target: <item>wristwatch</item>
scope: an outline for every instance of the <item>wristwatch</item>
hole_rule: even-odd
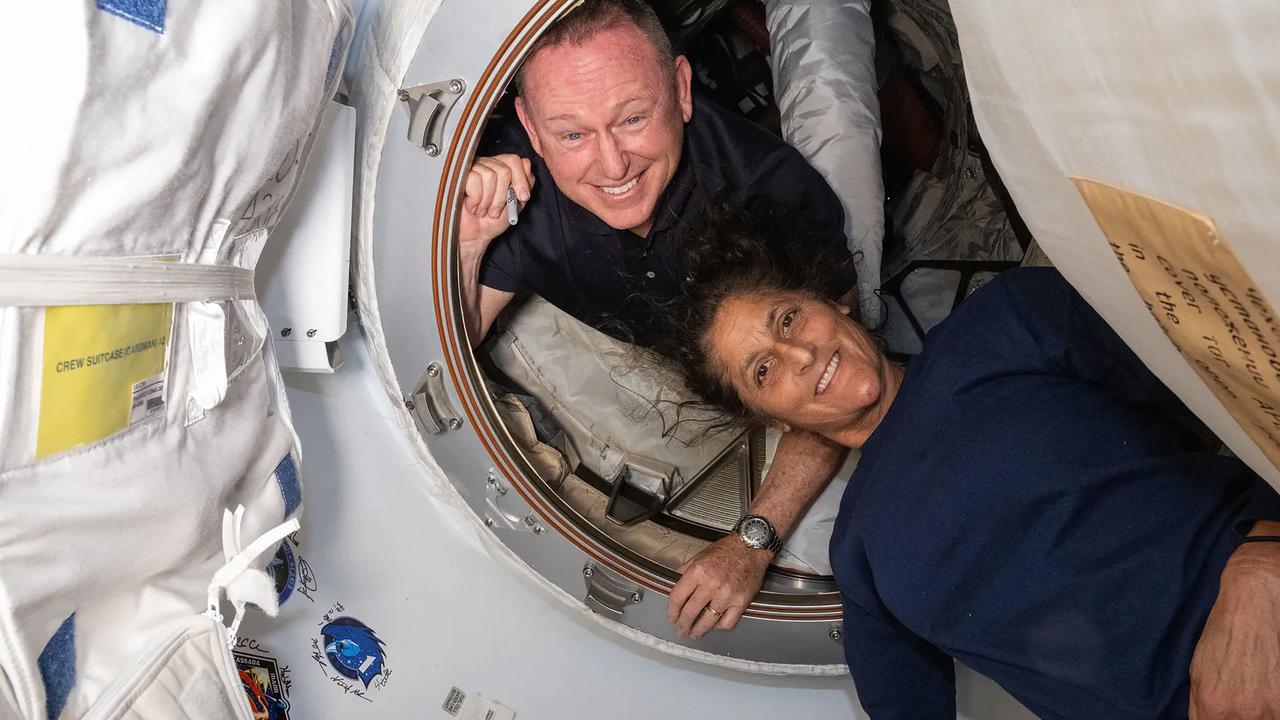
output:
[[[768,550],[771,554],[776,554],[783,545],[783,540],[778,535],[768,519],[759,515],[750,514],[743,517],[733,529],[748,548]]]

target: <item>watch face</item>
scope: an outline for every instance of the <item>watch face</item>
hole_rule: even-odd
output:
[[[740,534],[745,543],[752,547],[761,548],[767,545],[771,539],[772,534],[768,522],[760,518],[748,518],[742,524],[740,530]]]

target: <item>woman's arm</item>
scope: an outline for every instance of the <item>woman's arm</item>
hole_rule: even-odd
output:
[[[1196,647],[1191,666],[1190,720],[1206,720],[1222,718],[1280,718],[1280,542],[1252,542],[1241,544],[1229,560],[1220,580],[1219,593]],[[1255,524],[1249,535],[1280,536],[1280,522],[1264,521]]]
[[[668,615],[680,634],[698,637],[713,629],[728,630],[733,628],[762,586],[764,575],[774,556],[770,551],[747,547],[736,534],[731,533],[706,548],[681,568],[682,576],[670,595]],[[817,435],[801,431],[783,433],[772,465],[748,511],[768,519],[780,537],[786,538],[804,513],[831,480],[849,450]],[[703,612],[709,604],[714,613]]]

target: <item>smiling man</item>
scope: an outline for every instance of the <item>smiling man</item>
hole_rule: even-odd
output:
[[[790,146],[758,126],[693,95],[689,61],[675,54],[655,14],[640,0],[590,0],[563,18],[536,42],[516,79],[518,122],[507,122],[474,164],[467,182],[460,228],[460,258],[472,340],[478,343],[517,289],[528,288],[582,321],[637,344],[650,345],[650,306],[637,298],[662,299],[675,295],[683,278],[674,252],[681,232],[700,218],[708,198],[723,193],[744,199],[758,195],[799,205],[816,224],[827,229],[830,242],[844,246],[842,206],[821,176]],[[508,185],[514,190],[520,209],[519,225],[510,228],[505,207]]]
[[[797,207],[817,229],[820,240],[845,249],[842,206],[820,174],[792,147],[750,122],[693,95],[689,61],[675,54],[654,12],[640,0],[586,0],[538,39],[516,78],[518,123],[508,122],[476,160],[467,179],[459,229],[460,278],[471,340],[478,344],[517,290],[530,289],[581,321],[622,339],[648,347],[655,339],[654,306],[677,295],[687,278],[677,256],[682,235],[699,222],[713,197],[743,202],[760,195]],[[755,518],[690,561],[672,594],[668,612],[680,633],[698,636],[712,628],[731,629],[759,589],[776,548],[831,477],[844,455],[843,449],[808,433],[785,433],[771,469],[750,509]],[[509,225],[506,207],[508,188],[515,193],[520,213],[517,226]],[[855,285],[851,261],[847,289]]]

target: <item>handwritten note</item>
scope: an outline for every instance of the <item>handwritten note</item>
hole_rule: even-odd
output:
[[[1209,217],[1142,195],[1082,178],[1072,178],[1125,271],[1160,328],[1273,465],[1280,469],[1280,317],[1232,252]]]

